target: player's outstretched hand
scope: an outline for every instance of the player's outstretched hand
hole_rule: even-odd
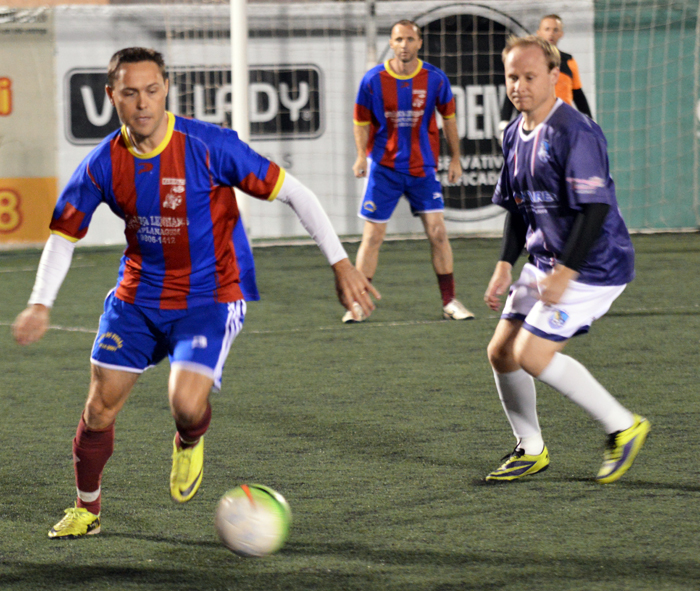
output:
[[[362,273],[359,272],[350,262],[347,257],[336,263],[332,267],[335,274],[336,291],[341,304],[355,315],[352,304],[357,301],[365,315],[369,316],[375,307],[370,294],[376,299],[381,299],[381,295]]]
[[[577,272],[563,265],[556,265],[555,269],[541,281],[539,283],[540,298],[543,303],[550,305],[554,305],[558,304],[567,288],[570,281],[575,280],[578,276]]]
[[[494,311],[498,311],[501,305],[501,296],[506,293],[511,284],[512,280],[511,271],[512,267],[510,263],[500,260],[497,264],[484,296],[484,300],[490,309]]]
[[[41,339],[48,328],[49,324],[49,308],[40,304],[35,304],[28,307],[18,315],[12,326],[13,335],[16,341],[21,345],[27,345],[35,342]]]

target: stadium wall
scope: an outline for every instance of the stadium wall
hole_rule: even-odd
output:
[[[389,26],[400,18],[413,18],[429,31],[445,31],[435,39],[448,70],[452,53],[450,26],[469,27],[470,43],[489,48],[492,57],[476,56],[470,64],[464,60],[453,80],[465,168],[461,187],[446,187],[448,229],[453,233],[499,232],[502,224],[500,213],[488,204],[500,161],[487,96],[502,96],[502,67],[495,50],[506,32],[535,32],[540,16],[554,11],[563,17],[567,32],[559,46],[576,56],[587,97],[610,142],[612,170],[617,182],[621,206],[632,228],[671,229],[699,226],[693,208],[696,187],[693,165],[695,95],[686,80],[694,73],[695,16],[689,13],[670,15],[681,23],[665,29],[655,12],[630,24],[628,16],[600,8],[593,0],[551,1],[482,0],[477,2],[411,1],[377,3],[377,56],[387,58]],[[362,225],[356,214],[363,186],[350,172],[354,157],[352,108],[357,87],[365,69],[365,7],[363,2],[249,3],[249,50],[253,147],[284,166],[316,192],[341,235],[360,234]],[[202,89],[209,99],[184,103],[185,83],[196,84],[214,72],[227,86],[229,79],[228,6],[161,4],[146,5],[62,6],[50,9],[50,42],[37,67],[27,65],[12,86],[14,93],[27,92],[38,100],[39,94],[18,81],[33,77],[34,88],[53,88],[52,107],[44,104],[25,117],[36,120],[35,113],[51,114],[53,120],[40,122],[41,137],[26,139],[35,143],[37,152],[54,153],[51,176],[28,171],[12,177],[0,166],[1,187],[11,178],[58,179],[59,188],[93,146],[119,123],[103,95],[105,65],[113,52],[126,45],[144,44],[162,50],[178,81],[169,109],[225,124],[231,119],[228,90]],[[275,238],[305,235],[288,208],[251,201],[249,223],[254,238]],[[122,223],[106,207],[98,209],[84,244],[122,243]],[[670,90],[663,82],[638,88],[659,59],[671,73],[678,67],[681,81]],[[388,226],[389,234],[421,232],[420,224],[402,203]],[[0,20],[0,56],[12,56],[15,49],[5,32],[9,24]],[[50,213],[32,205],[23,217],[45,228]],[[31,186],[27,192],[42,195],[43,202],[55,202],[56,192]],[[0,232],[0,244],[35,240]],[[633,48],[639,53],[633,62],[625,61],[620,48]],[[308,99],[302,106],[298,85],[300,79],[307,85]],[[657,122],[652,111],[663,102],[663,116]],[[6,146],[6,119],[0,118],[2,141]],[[8,58],[1,61],[0,78],[6,77]],[[282,83],[293,90],[282,101]],[[636,77],[628,86],[626,76]],[[46,129],[57,131],[49,138]]]

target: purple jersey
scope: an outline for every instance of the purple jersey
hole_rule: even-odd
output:
[[[572,228],[574,220],[582,205],[590,203],[607,203],[610,207],[599,236],[579,270],[578,282],[595,285],[624,285],[634,278],[634,250],[615,197],[614,183],[610,175],[606,140],[599,125],[558,99],[548,117],[528,134],[522,130],[523,119],[520,115],[506,129],[503,142],[504,164],[492,201],[516,215],[522,215],[528,225],[526,247],[532,261],[538,268],[547,271],[559,261]]]

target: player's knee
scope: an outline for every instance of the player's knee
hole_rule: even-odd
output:
[[[178,399],[171,402],[171,413],[176,423],[184,427],[194,426],[201,422],[207,410],[206,401],[203,405],[198,401],[190,399]]]
[[[513,370],[513,365],[515,362],[511,347],[497,340],[492,340],[487,347],[487,354],[489,362],[494,370],[500,373],[507,373]]]
[[[385,236],[385,232],[383,228],[372,228],[372,230],[365,233],[363,237],[363,241],[366,247],[374,251],[378,251],[382,244]]]
[[[437,224],[435,225],[429,226],[426,230],[428,237],[433,244],[445,244],[448,240],[446,228],[443,224]]]
[[[110,407],[104,404],[102,400],[90,397],[87,402],[83,414],[84,420],[89,429],[98,430],[106,429],[115,421],[120,408]]]

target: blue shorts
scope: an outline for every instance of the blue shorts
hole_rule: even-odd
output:
[[[245,300],[198,307],[185,310],[164,310],[139,306],[121,301],[111,290],[105,301],[104,312],[100,318],[98,333],[93,345],[91,363],[103,367],[140,374],[146,369],[155,365],[168,356],[170,363],[210,377],[214,382],[214,389],[219,390],[224,365],[232,343],[242,328],[246,310]]]
[[[444,211],[444,202],[441,185],[434,173],[430,173],[425,177],[417,177],[402,173],[375,163],[368,159],[368,174],[365,192],[359,211],[359,217],[372,222],[383,223],[388,222],[402,195],[405,195],[409,202],[412,214],[415,216],[423,213],[440,212]]]

